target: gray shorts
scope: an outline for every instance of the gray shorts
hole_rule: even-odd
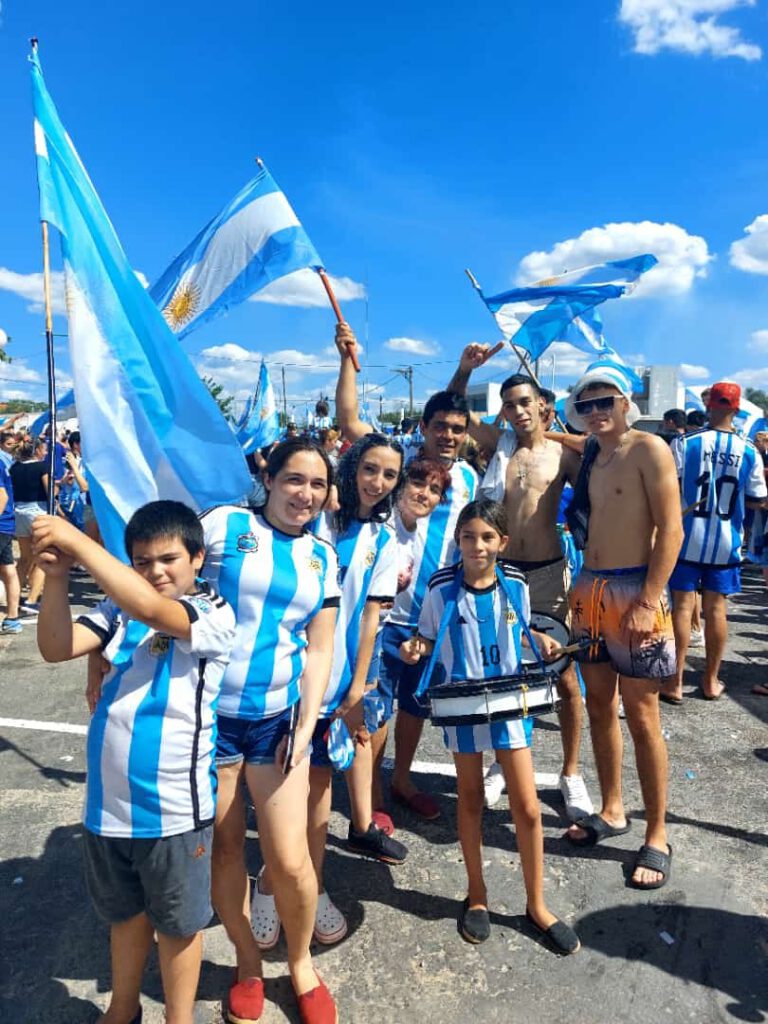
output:
[[[31,532],[32,524],[37,517],[47,514],[47,510],[44,505],[37,503],[16,503],[15,507],[16,537],[27,537],[31,536]]]
[[[213,825],[164,838],[132,839],[99,836],[84,828],[84,850],[87,887],[97,913],[110,924],[122,923],[144,911],[157,932],[173,937],[185,937],[193,935],[207,926],[213,914],[210,897],[211,857]]]

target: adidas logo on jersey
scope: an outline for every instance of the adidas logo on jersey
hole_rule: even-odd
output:
[[[313,571],[320,575],[322,574],[323,568],[321,560],[315,557],[308,557],[307,562],[308,568]]]

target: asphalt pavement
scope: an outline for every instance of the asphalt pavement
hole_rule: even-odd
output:
[[[669,837],[674,851],[671,882],[656,893],[640,893],[625,884],[634,853],[643,840],[643,814],[628,735],[625,753],[626,804],[635,825],[629,834],[591,850],[575,849],[563,839],[562,805],[553,784],[559,769],[559,732],[551,721],[536,728],[533,744],[545,830],[545,881],[548,904],[578,931],[583,947],[575,957],[559,958],[538,942],[524,922],[525,901],[513,827],[503,801],[485,815],[485,857],[492,923],[492,937],[479,948],[462,942],[455,924],[466,881],[455,831],[455,791],[450,762],[437,729],[427,728],[420,750],[418,782],[441,802],[443,818],[427,824],[396,808],[397,837],[410,847],[406,864],[391,868],[356,857],[345,849],[347,799],[343,779],[336,778],[327,863],[327,888],[350,922],[349,936],[337,947],[317,950],[316,962],[338,1002],[341,1022],[396,1024],[547,1021],[553,1024],[640,1024],[649,1021],[768,1021],[768,799],[768,698],[750,694],[755,682],[768,683],[768,595],[757,572],[746,572],[744,593],[730,601],[731,636],[722,676],[728,691],[719,703],[704,702],[696,688],[703,652],[692,651],[683,707],[663,709],[663,726],[670,753]],[[82,877],[80,816],[84,790],[85,665],[45,666],[37,652],[34,626],[18,637],[0,638],[0,1020],[9,1024],[93,1024],[106,1004],[110,984],[107,931],[90,908]],[[196,1022],[221,1022],[221,1000],[230,981],[234,955],[216,920],[206,930]],[[266,1024],[298,1020],[281,943],[266,958]],[[144,982],[144,1024],[163,1021],[158,963],[153,953]],[[582,759],[590,792],[597,798],[597,783],[587,731]],[[260,865],[258,838],[250,831],[247,854],[253,875]],[[99,597],[88,582],[77,584],[77,602],[88,605]]]

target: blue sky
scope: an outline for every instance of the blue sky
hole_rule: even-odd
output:
[[[203,224],[253,175],[255,155],[263,157],[295,208],[344,295],[369,294],[344,306],[346,315],[367,345],[365,378],[396,402],[406,391],[392,369],[413,362],[417,398],[445,384],[466,341],[496,341],[497,329],[462,274],[469,265],[488,293],[598,260],[654,251],[661,263],[632,297],[602,307],[607,338],[630,363],[675,363],[693,384],[724,376],[768,388],[768,140],[764,128],[768,69],[768,0],[608,0],[459,4],[448,0],[384,5],[249,2],[96,4],[82,0],[2,0],[0,11],[0,87],[4,100],[3,188],[0,192],[0,329],[10,336],[11,365],[0,364],[0,397],[44,397],[44,342],[39,304],[41,263],[27,51],[29,35],[37,35],[48,87],[135,268],[154,281]],[[258,355],[286,365],[291,401],[313,400],[334,386],[333,313],[305,303],[249,302],[196,332],[184,343],[195,363],[237,393],[256,380]],[[585,361],[574,349],[557,351],[558,385],[574,377]],[[68,361],[63,340],[59,350],[62,383],[67,381]],[[494,364],[497,377],[513,362],[509,355]]]

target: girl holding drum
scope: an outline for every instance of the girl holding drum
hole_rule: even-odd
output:
[[[405,663],[414,664],[437,648],[427,668],[429,675],[437,660],[445,671],[446,682],[454,683],[514,676],[520,672],[524,628],[531,618],[525,575],[496,559],[507,544],[505,508],[498,502],[482,500],[469,503],[459,515],[454,536],[461,552],[461,563],[438,571],[431,578],[420,615],[418,634],[401,645],[400,654]],[[470,943],[484,942],[491,934],[486,889],[482,868],[483,751],[494,750],[505,777],[527,896],[526,918],[559,954],[575,953],[581,946],[575,932],[548,910],[543,897],[543,833],[530,748],[533,719],[528,715],[510,720],[443,727],[446,745],[453,755],[457,774],[458,808],[458,831],[468,878],[468,894],[459,913],[458,926],[463,938]],[[551,638],[533,631],[532,637],[546,659],[557,646]]]

